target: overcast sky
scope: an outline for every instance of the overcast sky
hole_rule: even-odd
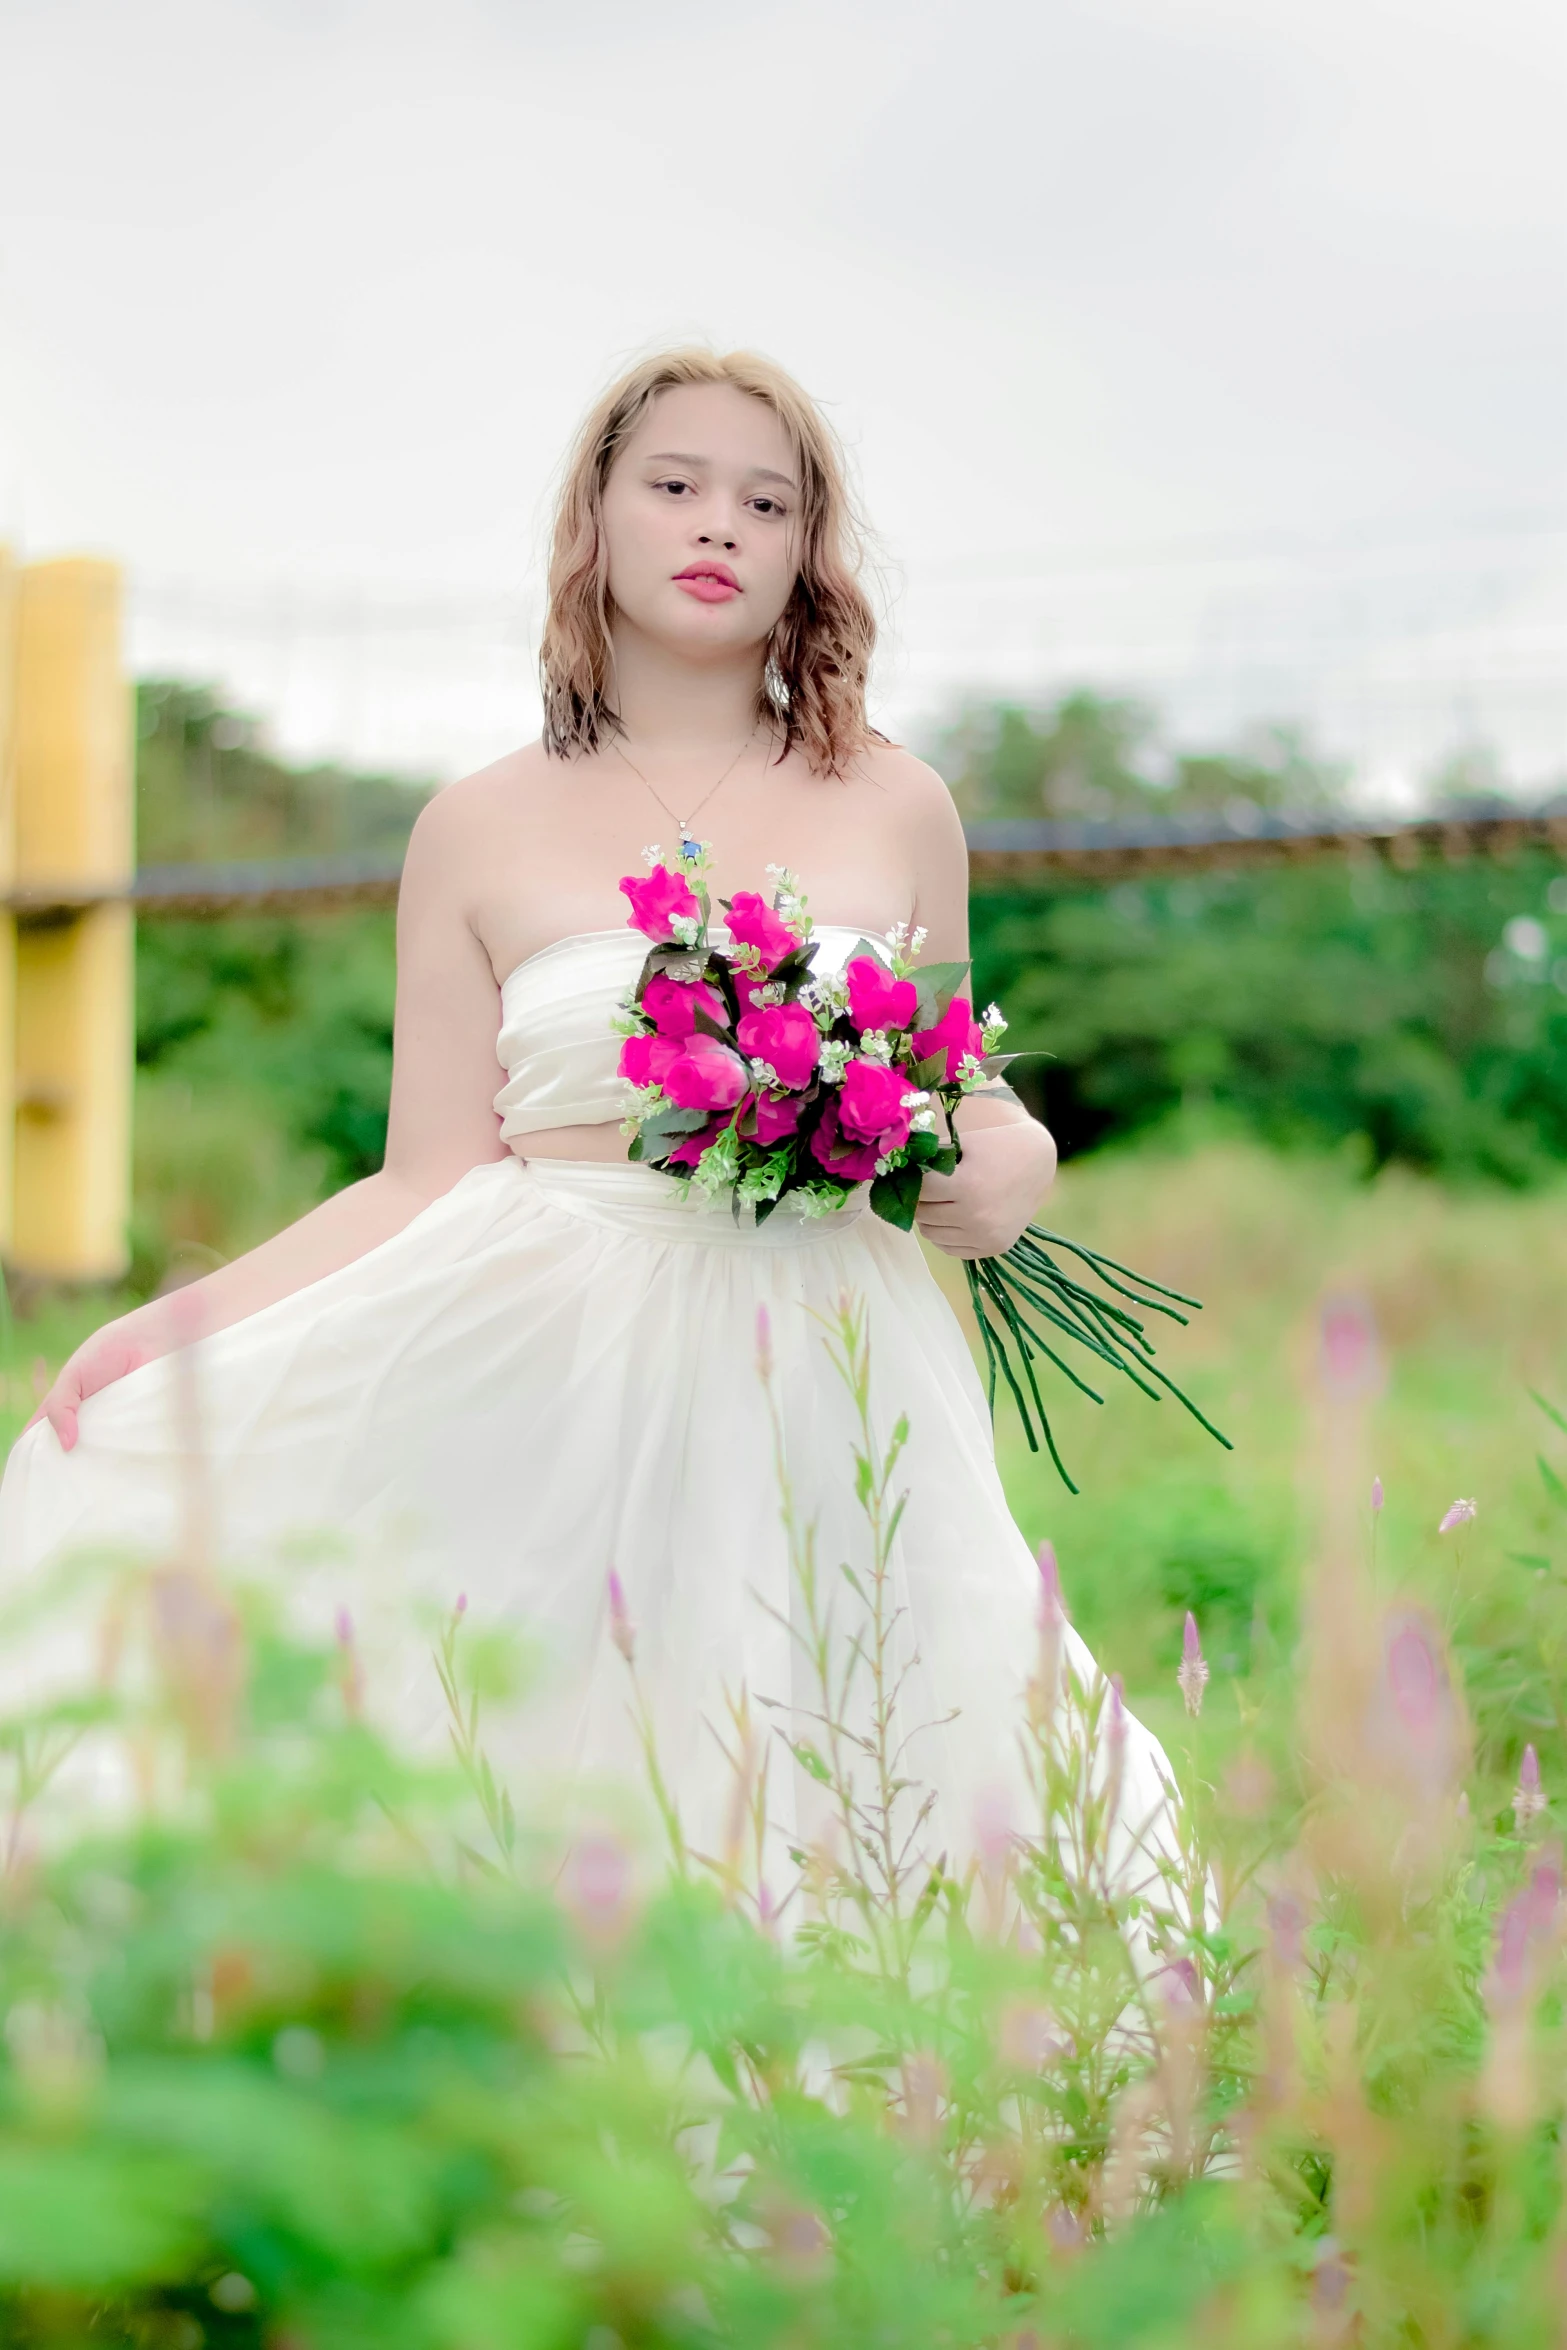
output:
[[[549,480],[579,410],[626,355],[671,336],[762,345],[826,401],[852,449],[887,557],[892,618],[882,706],[911,723],[967,686],[1043,691],[1081,675],[1152,690],[1188,732],[1231,730],[1264,710],[1308,719],[1392,785],[1453,738],[1491,736],[1519,775],[1567,772],[1567,11],[1547,0],[838,0],[785,7],[644,0],[0,0],[0,525],[32,555],[90,546],[122,556],[134,581],[138,658],[227,674],[284,736],[445,771],[504,747],[530,719],[527,638]]]

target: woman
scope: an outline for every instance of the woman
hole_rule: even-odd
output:
[[[333,1529],[338,1555],[291,1571],[322,1606],[350,1596],[383,1708],[413,1737],[438,1734],[442,1706],[425,1639],[406,1632],[412,1599],[513,1627],[536,1644],[536,1690],[502,1742],[520,1795],[538,1798],[558,1773],[636,1767],[624,1653],[634,1638],[641,1696],[687,1835],[711,1852],[729,1811],[733,1702],[778,1725],[767,1803],[784,1845],[811,1829],[812,1773],[794,1758],[814,1696],[803,1654],[754,1333],[766,1306],[785,1468],[828,1580],[867,1550],[853,1489],[854,1406],[827,1352],[827,1324],[845,1297],[868,1314],[872,1419],[881,1441],[906,1412],[909,1503],[889,1563],[904,1769],[935,1794],[923,1843],[956,1855],[1025,1807],[1015,1732],[1038,1641],[1039,1575],[999,1489],[981,1384],[917,1243],[854,1204],[813,1222],[780,1210],[762,1229],[692,1207],[663,1173],[626,1164],[614,1015],[644,951],[616,887],[649,842],[706,841],[716,902],[788,866],[807,890],[823,967],[899,922],[924,927],[930,959],[967,956],[965,842],[942,780],[868,726],[864,696],[874,634],[838,452],[819,411],[780,369],[752,355],[678,351],[637,365],[599,401],[571,455],[555,526],[543,647],[544,739],[439,793],[414,826],[399,901],[394,1074],[385,1167],[180,1295],[180,1324],[156,1301],[99,1330],[64,1367],[13,1454],[0,1501],[0,1556],[7,1584],[85,1541],[167,1544],[179,1505],[182,1394],[200,1410],[223,1557],[281,1574],[301,1535]],[[926,1181],[917,1226],[934,1246],[960,1257],[1004,1251],[1027,1224],[1055,1171],[1051,1137],[999,1085],[964,1102],[958,1172]],[[1160,1751],[1132,1722],[1123,1779],[1126,1817],[1158,1809]]]

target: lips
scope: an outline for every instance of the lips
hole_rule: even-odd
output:
[[[709,602],[728,601],[741,592],[738,580],[725,564],[704,562],[689,566],[674,578],[674,584],[698,600]]]

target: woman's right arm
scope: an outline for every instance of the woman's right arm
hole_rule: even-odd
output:
[[[77,1442],[77,1410],[84,1399],[188,1337],[225,1328],[348,1264],[395,1234],[474,1165],[507,1157],[491,1102],[501,1078],[494,1054],[500,1001],[488,957],[469,923],[466,881],[474,873],[483,806],[459,785],[428,803],[413,827],[399,894],[394,1055],[387,1143],[382,1171],[345,1188],[269,1240],[167,1298],[156,1298],[101,1328],[67,1361],[33,1417],[47,1417],[65,1450]]]

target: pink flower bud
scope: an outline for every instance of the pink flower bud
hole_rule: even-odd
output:
[[[608,1595],[610,1614],[610,1635],[614,1645],[629,1665],[634,1661],[634,1634],[627,1607],[623,1586],[617,1571],[612,1567],[608,1574]]]
[[[456,1600],[454,1614],[460,1619],[466,1612],[468,1604],[466,1592],[460,1592]]]
[[[340,1646],[346,1648],[353,1644],[353,1626],[351,1613],[344,1605],[338,1609],[335,1620],[335,1637]]]
[[[1047,1539],[1039,1546],[1037,1561],[1041,1584],[1041,1619],[1044,1624],[1054,1625],[1064,1621],[1065,1612],[1057,1560],[1052,1543]]]
[[[1177,1679],[1188,1713],[1194,1717],[1200,1714],[1204,1691],[1210,1669],[1202,1654],[1195,1615],[1189,1610],[1185,1618],[1182,1661],[1177,1673]]]
[[[1525,1746],[1520,1766],[1519,1779],[1512,1798],[1516,1829],[1520,1834],[1525,1832],[1533,1821],[1546,1809],[1548,1800],[1542,1789],[1540,1768],[1536,1750],[1532,1742]]]
[[[772,1377],[773,1363],[771,1325],[769,1310],[764,1302],[757,1306],[756,1319],[756,1346],[758,1371],[764,1381]]]
[[[1379,1475],[1373,1478],[1371,1493],[1371,1509],[1374,1514],[1380,1514],[1384,1505],[1384,1492],[1382,1480]]]
[[[1458,1499],[1451,1503],[1438,1524],[1438,1534],[1445,1534],[1474,1520],[1477,1514],[1477,1506],[1474,1499]]]

